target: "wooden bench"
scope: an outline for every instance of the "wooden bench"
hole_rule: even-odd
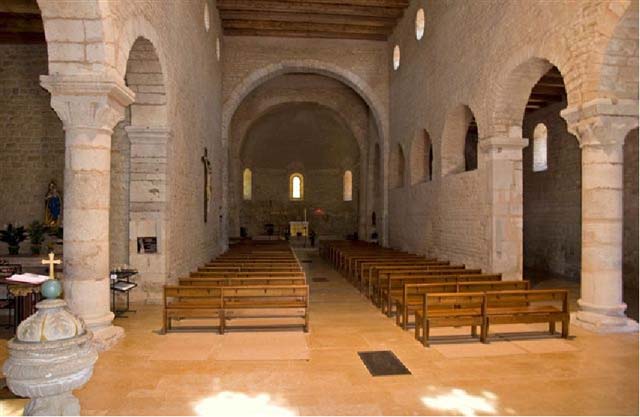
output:
[[[392,297],[392,303],[396,305],[396,323],[406,330],[410,324],[409,317],[418,309],[422,307],[422,300],[425,293],[433,293],[446,292],[453,293],[497,291],[516,290],[527,290],[531,287],[529,281],[499,281],[500,275],[488,275],[494,281],[461,281],[457,280],[453,283],[425,284],[405,284],[402,294],[394,294]]]
[[[219,319],[219,334],[224,333],[224,313],[223,306],[222,289],[218,287],[204,286],[178,286],[168,285],[164,287],[163,299],[164,297],[163,327],[160,333],[164,334],[168,331],[172,330],[172,319]]]
[[[549,323],[549,333],[554,334],[556,322],[562,322],[562,328],[561,337],[569,338],[570,313],[568,306],[568,290],[562,289],[545,289],[543,290],[533,290],[486,292],[486,314],[484,330],[484,338],[488,338],[489,329],[491,324],[534,323]],[[553,305],[554,302],[560,306]]]
[[[464,270],[466,265],[450,265],[448,261],[436,261],[438,262],[419,264],[385,265],[373,266],[369,271],[368,277],[365,277],[366,282],[362,284],[366,289],[366,296],[370,298],[374,297],[374,284],[379,282],[381,274],[386,275],[390,273],[397,273],[418,274],[425,271],[440,270]]]
[[[478,337],[477,327],[481,327],[480,337],[482,342],[486,341],[485,323],[484,319],[486,307],[486,299],[484,293],[469,292],[471,293],[450,293],[424,294],[422,307],[415,312],[416,321],[415,332],[415,337],[418,341],[422,342],[425,347],[429,347],[430,328],[437,327],[471,326],[471,337]]]
[[[211,286],[232,286],[255,285],[305,285],[307,280],[303,277],[279,277],[258,276],[254,277],[190,277],[180,278],[179,281],[180,285]]]
[[[464,281],[464,278],[457,278],[465,274],[471,276],[465,280],[477,281],[482,280],[492,280],[495,278],[486,278],[488,275],[482,273],[481,269],[446,269],[444,270],[433,270],[421,271],[417,274],[394,273],[392,272],[387,275],[383,274],[379,277],[379,281],[377,285],[377,292],[378,296],[374,300],[384,312],[386,308],[390,309],[394,307],[391,303],[391,296],[394,291],[398,292],[402,290],[405,283],[423,283],[450,282],[451,280],[447,279],[443,281],[435,280],[429,278],[436,277],[446,277],[455,276],[454,281]],[[376,294],[376,289],[374,286],[374,294]]]
[[[224,312],[223,321],[233,318],[300,318],[304,320],[303,329],[307,333],[309,329],[309,287],[305,285],[265,286],[255,286],[222,287]],[[277,327],[286,327],[278,324],[269,324],[262,326],[234,326],[234,328]],[[225,329],[226,324],[221,328]]]
[[[198,270],[200,271],[191,272],[190,277],[266,277],[270,276],[277,277],[305,277],[305,273],[301,271],[274,271],[270,270],[260,271],[252,271],[230,272],[215,271],[211,272],[207,270]]]
[[[360,280],[367,280],[371,275],[373,271],[382,268],[404,267],[408,267],[415,266],[413,267],[426,266],[444,266],[449,265],[449,261],[442,261],[434,259],[412,260],[407,260],[402,258],[383,261],[379,260],[360,263],[360,267],[359,276]]]

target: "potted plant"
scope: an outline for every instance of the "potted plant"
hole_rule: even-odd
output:
[[[25,228],[22,226],[13,227],[15,226],[11,223],[6,226],[5,230],[0,230],[0,241],[8,244],[9,252],[10,255],[16,255],[19,253],[20,243],[26,239],[26,235]]]
[[[31,245],[31,251],[32,255],[37,255],[41,253],[42,244],[44,240],[45,234],[46,229],[44,224],[36,220],[31,223],[27,229]]]

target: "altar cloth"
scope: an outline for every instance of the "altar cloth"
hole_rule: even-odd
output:
[[[47,276],[29,273],[25,273],[23,274],[15,274],[10,277],[6,278],[6,280],[11,281],[26,283],[37,285],[41,284],[50,278]]]

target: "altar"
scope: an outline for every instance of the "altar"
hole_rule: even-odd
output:
[[[289,223],[290,233],[291,237],[295,237],[299,234],[304,237],[308,237],[308,221],[290,221]]]

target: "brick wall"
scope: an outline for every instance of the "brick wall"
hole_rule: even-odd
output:
[[[581,253],[581,154],[577,139],[567,131],[566,122],[559,116],[559,111],[565,107],[567,103],[558,103],[525,116],[523,134],[527,138],[533,139],[533,132],[538,123],[544,123],[547,128],[547,171],[533,172],[533,141],[523,150],[524,224],[524,268],[537,271],[553,273],[577,280],[580,278]]]
[[[0,127],[0,228],[10,222],[17,222],[25,225],[34,220],[44,221],[44,199],[49,181],[54,180],[58,184],[59,190],[63,193],[64,149],[64,135],[61,122],[50,106],[50,94],[39,85],[39,75],[47,73],[47,47],[43,44],[18,45],[0,44]],[[27,253],[28,242],[22,244],[22,252]],[[6,252],[6,246],[1,243],[0,253]]]

